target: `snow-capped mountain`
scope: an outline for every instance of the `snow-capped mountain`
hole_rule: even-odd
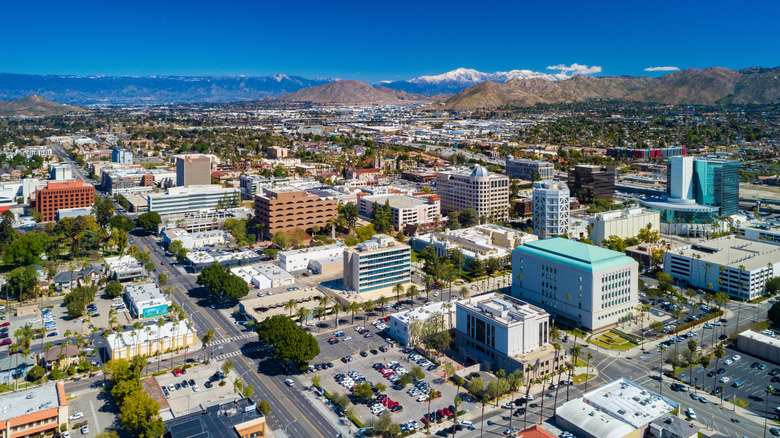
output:
[[[471,86],[487,81],[506,82],[512,79],[523,79],[538,78],[551,81],[558,81],[568,79],[569,75],[562,73],[555,74],[538,72],[527,70],[514,70],[503,72],[484,73],[474,69],[460,68],[442,74],[417,77],[409,80],[383,83],[381,85],[386,87],[405,91],[411,93],[430,95],[456,93]]]

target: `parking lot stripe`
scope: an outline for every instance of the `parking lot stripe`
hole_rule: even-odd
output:
[[[95,430],[100,431],[102,430],[99,425],[98,423],[98,419],[96,411],[93,403],[91,399],[89,402],[90,408],[91,409],[94,421]]]

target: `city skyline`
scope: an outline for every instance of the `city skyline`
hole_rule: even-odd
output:
[[[652,9],[611,1],[597,9],[584,4],[568,2],[545,5],[499,2],[487,7],[462,6],[432,2],[423,4],[396,2],[393,6],[337,5],[303,2],[295,5],[239,3],[216,10],[210,3],[195,1],[184,7],[143,1],[123,6],[85,1],[79,9],[47,1],[33,9],[25,4],[6,4],[8,16],[30,18],[10,21],[0,32],[5,44],[0,47],[0,71],[11,73],[76,75],[155,75],[200,76],[235,75],[260,76],[281,73],[311,78],[322,77],[363,80],[369,82],[405,80],[424,75],[436,75],[464,67],[489,73],[522,69],[548,74],[637,75],[659,76],[678,69],[720,66],[735,69],[754,66],[773,67],[780,64],[772,20],[780,11],[780,6],[761,1],[738,7],[724,1],[697,4],[663,2]],[[723,32],[717,23],[750,23],[751,33]],[[30,20],[34,20],[40,31],[30,32]]]

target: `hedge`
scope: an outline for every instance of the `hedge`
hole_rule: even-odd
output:
[[[698,319],[681,325],[675,328],[674,332],[678,333],[682,331],[686,330],[697,325],[699,325],[716,318],[719,318],[724,315],[725,312],[723,310],[719,310],[718,312],[710,314],[703,318]]]

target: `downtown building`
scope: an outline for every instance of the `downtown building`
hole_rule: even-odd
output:
[[[37,210],[42,216],[42,222],[48,222],[56,220],[57,212],[61,209],[65,209],[86,207],[90,207],[94,204],[95,190],[93,186],[80,180],[72,180],[61,182],[48,182],[45,187],[37,189],[34,198],[30,200],[31,206]]]
[[[568,235],[570,226],[570,193],[568,188],[565,183],[548,180],[533,182],[533,226],[534,232],[539,238],[544,238],[561,235]]]
[[[450,171],[437,173],[436,182],[436,190],[441,199],[441,210],[445,214],[455,211],[460,211],[471,208],[476,210],[480,218],[492,218],[498,221],[506,220],[508,216],[509,198],[509,176],[490,173],[484,166],[478,165],[471,171]]]
[[[255,196],[254,200],[255,212],[255,220],[261,225],[261,237],[269,239],[276,233],[280,231],[286,233],[296,229],[300,229],[308,233],[312,232],[314,227],[325,227],[330,219],[338,215],[338,200],[324,198],[290,187],[281,187],[272,189],[266,189],[264,194]]]
[[[405,285],[411,282],[411,246],[399,242],[389,235],[383,234],[377,234],[367,241],[358,244],[353,248],[347,248],[343,254],[344,290],[360,293],[379,290],[389,292],[397,284]]]
[[[147,196],[148,211],[155,211],[162,216],[175,214],[204,212],[215,209],[226,209],[240,206],[241,198],[240,190],[236,188],[224,188],[219,185],[198,185],[200,186],[176,187],[168,188],[165,193],[152,193]]]
[[[574,194],[581,202],[591,202],[596,199],[607,199],[611,200],[615,194],[615,167],[591,165],[577,165],[574,169],[570,169],[568,173],[568,185],[570,192]]]
[[[624,317],[633,311],[638,303],[638,263],[625,254],[563,238],[556,237],[533,242],[529,242],[513,250],[512,265],[512,296],[542,307],[557,320],[590,331],[595,331],[614,326]]]
[[[194,154],[192,155],[182,155],[176,157],[176,185],[179,187],[207,185],[211,184],[211,156]]]
[[[549,162],[540,160],[523,159],[515,158],[511,156],[507,156],[506,163],[506,173],[509,177],[519,179],[532,181],[535,180],[548,180],[554,178],[555,169],[553,164]]]
[[[430,195],[423,197],[402,194],[398,194],[367,196],[362,196],[359,192],[358,197],[358,210],[360,215],[366,218],[371,218],[373,213],[374,208],[378,205],[382,207],[387,203],[390,207],[393,216],[392,225],[395,230],[403,230],[406,225],[425,224],[435,222],[441,219],[440,198],[438,195]]]

